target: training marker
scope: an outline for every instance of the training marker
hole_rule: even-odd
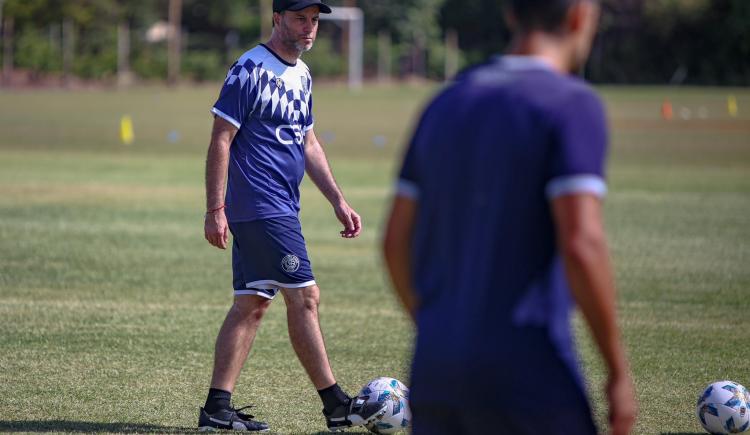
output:
[[[738,105],[736,97],[734,95],[730,95],[728,98],[727,104],[728,112],[731,117],[737,117],[738,113]]]
[[[662,118],[666,120],[672,120],[673,118],[673,108],[671,103],[669,99],[665,99],[662,105],[661,114],[662,114]]]
[[[120,125],[120,136],[121,140],[124,145],[131,145],[134,141],[134,136],[133,123],[131,117],[126,115],[121,118]]]

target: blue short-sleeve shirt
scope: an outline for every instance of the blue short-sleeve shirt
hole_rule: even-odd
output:
[[[213,114],[222,118],[240,129],[231,145],[226,198],[226,211],[229,222],[242,222],[284,216],[297,216],[299,211],[299,187],[305,171],[304,146],[305,135],[314,125],[311,76],[308,67],[300,59],[294,65],[284,61],[266,46],[261,44],[241,56],[230,69],[217,101],[212,109]]]
[[[557,73],[540,60],[530,57],[504,56],[466,72],[439,94],[424,112],[406,152],[397,187],[397,195],[415,199],[418,203],[412,251],[413,280],[420,302],[413,383],[423,397],[486,397],[491,388],[516,388],[508,379],[530,379],[524,369],[530,359],[543,358],[540,349],[550,349],[580,382],[568,317],[573,304],[556,243],[550,201],[561,195],[575,193],[606,194],[605,165],[608,138],[604,107],[595,93],[582,79]],[[439,386],[427,380],[441,378]]]

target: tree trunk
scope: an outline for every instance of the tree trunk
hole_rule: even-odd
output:
[[[118,86],[128,86],[132,84],[133,78],[130,69],[130,52],[131,48],[130,37],[130,26],[127,21],[123,21],[118,26],[118,38],[117,42],[118,50]]]
[[[11,83],[14,63],[13,56],[14,56],[13,49],[14,25],[14,21],[12,17],[5,17],[3,25],[3,73],[2,75],[4,84],[9,86]]]
[[[225,37],[225,43],[226,51],[225,62],[231,64],[236,58],[236,52],[239,46],[240,38],[239,33],[235,30],[230,30]]]
[[[386,30],[381,30],[378,35],[378,81],[382,83],[388,82],[390,80],[392,68],[391,39],[390,33]]]
[[[458,33],[452,29],[447,29],[445,37],[445,81],[450,80],[457,74],[459,67],[459,46]]]
[[[426,44],[424,36],[420,32],[415,32],[414,43],[412,47],[412,72],[416,77],[425,78],[427,74],[426,61],[426,52],[425,48]]]
[[[169,18],[170,28],[168,42],[168,83],[173,86],[179,82],[181,61],[181,43],[182,37],[181,33],[182,11],[182,0],[170,0],[169,5]]]
[[[75,29],[72,20],[68,18],[64,20],[63,25],[63,83],[66,87],[70,81],[74,57],[75,37]]]
[[[344,26],[341,27],[342,31],[341,42],[341,53],[349,53],[349,47],[351,27],[351,21],[347,21]],[[345,7],[356,7],[356,0],[344,0],[343,5]]]
[[[273,27],[273,15],[272,0],[260,0],[260,11],[261,29],[261,33],[260,37],[262,42],[266,42],[270,37],[272,33]]]

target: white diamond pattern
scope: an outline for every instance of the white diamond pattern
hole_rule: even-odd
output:
[[[286,85],[283,81],[277,82],[277,77],[267,70],[263,69],[262,65],[253,69],[252,73],[248,73],[248,78],[251,83],[251,89],[257,86],[258,90],[254,106],[257,110],[259,104],[261,114],[273,116],[280,116],[290,123],[296,123],[301,119],[307,117],[309,112],[309,103],[310,97],[309,92],[302,92],[301,89],[294,88],[287,90]],[[266,112],[270,105],[270,113]],[[241,71],[238,75],[241,79]],[[278,82],[282,86],[277,86]],[[304,84],[300,85],[307,88]]]
[[[249,79],[250,75],[246,68],[242,67],[240,73],[239,72],[240,87],[243,88],[248,79]]]
[[[266,85],[261,88],[259,93],[260,95],[260,102],[261,104],[260,113],[264,112],[268,104],[271,100],[271,96],[272,96],[271,92],[270,87]]]
[[[289,105],[289,100],[287,97],[287,93],[283,93],[281,96],[279,103],[280,103],[281,111],[282,116],[288,117],[287,109]]]
[[[311,97],[309,76],[304,75],[291,78],[287,75],[277,76],[271,71],[265,68],[262,62],[257,65],[250,60],[240,58],[241,63],[244,59],[245,64],[239,64],[230,69],[226,78],[226,85],[231,86],[238,81],[241,89],[248,85],[244,92],[253,95],[255,100],[251,102],[252,112],[264,117],[281,117],[283,121],[292,124],[296,124],[309,116],[310,110],[309,106]],[[285,81],[282,77],[286,78],[289,82]]]

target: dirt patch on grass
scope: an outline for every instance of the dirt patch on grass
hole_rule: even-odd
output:
[[[0,185],[0,203],[5,202],[31,204],[68,204],[72,203],[85,204],[110,203],[130,203],[151,202],[155,204],[162,202],[183,202],[202,201],[202,189],[189,187],[130,185],[93,184],[22,184]]]

